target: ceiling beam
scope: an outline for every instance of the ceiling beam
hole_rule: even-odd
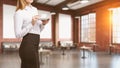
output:
[[[16,6],[17,2],[17,0],[3,0],[3,4],[7,4]]]
[[[50,11],[54,11],[59,13],[72,14],[72,10],[66,11],[62,11],[61,8],[56,8],[53,6],[52,6],[45,4],[35,2],[31,5],[33,5],[39,9],[42,10]]]
[[[59,8],[61,8],[66,5],[66,4],[71,3],[78,1],[79,0],[64,0],[66,1],[62,2],[54,7]]]
[[[55,7],[44,4],[42,4],[34,2],[31,4],[41,10],[43,10],[50,11],[54,9],[54,8]],[[3,4],[7,4],[16,6],[17,2],[17,0],[3,0]]]
[[[39,3],[38,4],[35,0],[34,3],[31,4],[36,7],[37,7],[37,9],[41,10],[50,11],[54,11],[60,13],[58,12],[68,14],[72,14],[72,13],[71,9],[70,11],[62,11],[61,8],[57,9],[55,9],[55,7],[48,5]],[[16,6],[17,2],[17,0],[3,0],[3,4],[6,4]]]
[[[40,10],[43,10],[50,11],[54,10],[54,7],[46,4],[42,4],[40,3],[34,2],[32,5],[36,7]]]
[[[88,11],[93,9],[98,8],[102,6],[108,5],[118,2],[120,2],[120,0],[106,0],[99,2],[85,7],[75,10],[77,12],[74,12],[78,14],[76,15],[79,15],[83,12]]]

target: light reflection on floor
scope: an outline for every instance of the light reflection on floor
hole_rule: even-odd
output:
[[[114,68],[120,68],[120,55],[115,55],[112,57],[111,66],[109,67]]]
[[[98,68],[99,67],[98,64],[97,57],[95,53],[94,52],[90,53],[91,52],[85,52],[85,57],[87,58],[82,59],[84,58],[80,58],[80,68]],[[82,54],[82,52],[80,53]],[[84,55],[80,55],[82,56]]]
[[[53,53],[51,55],[47,56],[43,56],[43,60],[44,64],[42,64],[41,63],[40,68],[120,68],[120,56],[118,53],[117,55],[115,54],[110,55],[106,52],[85,52],[85,54],[86,58],[84,59],[80,58],[83,56],[82,51],[78,50],[73,50],[69,51],[65,51],[65,55],[62,55],[62,51],[53,51]],[[0,54],[0,68],[20,68],[20,61],[18,53],[7,53],[3,54]]]

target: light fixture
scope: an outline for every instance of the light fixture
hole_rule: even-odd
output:
[[[54,11],[49,12],[52,14],[50,15],[55,15],[57,13]]]
[[[69,10],[69,8],[66,4],[62,9],[63,10]]]
[[[110,8],[107,10],[111,11],[116,9],[115,8]]]
[[[80,0],[80,3],[85,3],[89,2],[89,0]]]
[[[75,16],[75,19],[79,19],[81,17],[79,16]]]

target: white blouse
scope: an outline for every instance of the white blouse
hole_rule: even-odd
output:
[[[44,25],[42,25],[42,21],[40,20],[39,20],[34,24],[36,25],[32,25],[32,17],[36,15],[38,15],[38,11],[37,8],[36,8],[32,6],[26,6],[25,9],[16,11],[14,15],[14,22],[15,26],[14,24],[15,34],[17,38],[21,38],[27,34],[27,33],[40,34],[40,33],[44,27]]]

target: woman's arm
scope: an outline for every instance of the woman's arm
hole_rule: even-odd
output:
[[[44,29],[44,25],[42,24],[40,24],[40,32]]]
[[[14,18],[14,22],[15,26],[14,24],[15,34],[17,38],[20,38],[24,36],[30,31],[33,26],[32,23],[28,24],[26,27],[22,28],[23,22],[23,17],[21,13],[17,13],[16,11]]]
[[[44,28],[44,26],[48,23],[49,19],[45,20],[41,20],[42,22],[40,25],[40,33]]]

